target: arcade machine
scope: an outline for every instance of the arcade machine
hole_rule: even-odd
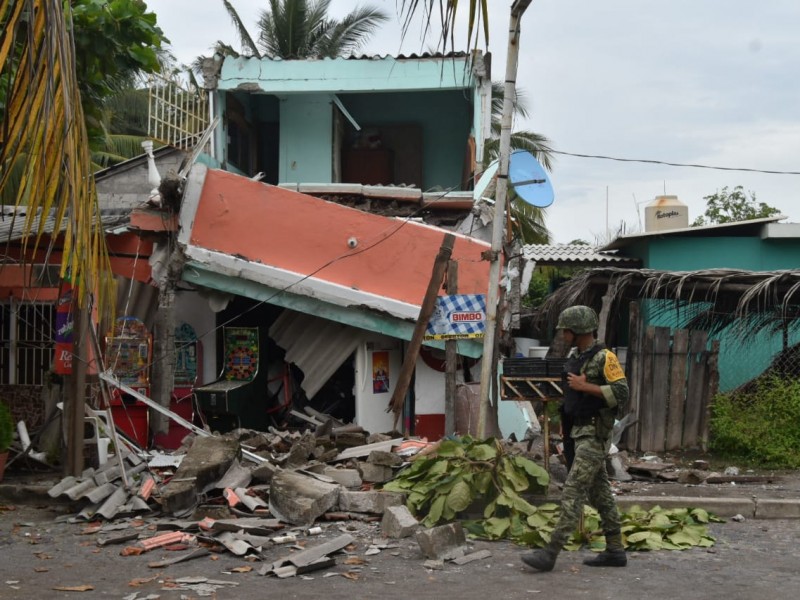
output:
[[[193,390],[197,381],[202,379],[201,372],[202,359],[201,346],[193,327],[185,322],[175,329],[175,349],[176,359],[172,393],[170,403],[170,410],[192,423],[193,413]],[[191,431],[170,419],[168,433],[155,435],[154,446],[170,450],[177,449]]]
[[[258,327],[233,327],[223,329],[223,366],[221,378],[214,382],[194,389],[201,418],[211,430],[223,433],[242,427],[259,430],[265,430],[268,422],[266,409],[267,395],[267,368],[260,368],[260,344]]]
[[[149,397],[150,387],[149,373],[152,350],[152,336],[142,321],[134,317],[121,317],[116,320],[112,329],[105,339],[106,350],[105,357],[105,364],[120,382]],[[110,401],[112,414],[116,426],[140,448],[147,449],[149,440],[149,414],[147,405],[114,388]]]

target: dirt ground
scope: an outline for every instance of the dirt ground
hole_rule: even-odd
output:
[[[485,599],[490,593],[508,599],[558,596],[562,598],[654,599],[669,598],[739,599],[762,598],[779,599],[800,597],[800,543],[800,519],[730,521],[709,527],[717,545],[709,549],[629,553],[629,566],[624,569],[593,569],[582,564],[589,551],[563,552],[553,573],[537,573],[522,564],[518,555],[527,550],[508,542],[471,542],[471,550],[489,550],[491,557],[461,566],[446,562],[441,569],[428,568],[414,539],[398,540],[374,554],[367,550],[381,536],[378,524],[354,522],[324,523],[322,536],[300,537],[305,548],[327,541],[347,531],[357,542],[336,557],[335,566],[286,580],[257,574],[263,563],[220,552],[168,567],[150,568],[147,563],[168,559],[180,553],[160,549],[138,556],[120,556],[123,545],[98,547],[97,540],[113,533],[92,530],[84,523],[63,522],[64,518],[75,514],[74,507],[46,502],[24,494],[25,485],[53,486],[60,476],[46,473],[13,475],[4,484],[17,482],[23,493],[18,501],[0,499],[0,599],[90,597],[125,598],[129,600],[214,598],[261,599],[266,597],[291,598],[325,598],[329,600],[433,598]],[[728,466],[738,466],[740,474],[770,478],[756,483],[690,485],[656,480],[613,482],[618,496],[651,496],[800,498],[800,472],[752,470],[740,465],[712,464],[710,470],[721,473]],[[113,521],[110,526],[154,536],[155,518],[135,523]],[[264,553],[263,562],[271,562],[298,550],[279,545]],[[665,457],[661,459],[675,464],[677,468],[689,468],[698,457]]]
[[[506,599],[559,597],[628,600],[673,598],[736,599],[762,598],[779,599],[800,597],[800,577],[796,574],[800,558],[800,520],[727,522],[710,527],[718,543],[710,549],[629,553],[629,567],[622,569],[594,569],[581,564],[588,551],[562,553],[553,573],[535,573],[518,560],[524,549],[507,542],[475,542],[473,550],[488,549],[492,556],[460,567],[448,562],[439,570],[426,568],[416,542],[408,538],[371,556],[365,551],[379,534],[377,525],[360,523],[326,524],[323,535],[301,539],[308,546],[330,539],[347,530],[358,540],[328,569],[285,580],[257,575],[261,564],[226,554],[216,554],[158,569],[147,567],[150,562],[169,558],[176,553],[158,550],[138,556],[120,556],[121,546],[97,546],[98,537],[110,534],[87,533],[86,524],[55,523],[58,512],[47,506],[7,506],[0,514],[0,598],[68,598],[83,597],[188,599],[206,597],[225,599],[324,598],[332,600],[434,598],[484,599],[492,594]],[[293,550],[279,546],[268,553],[265,560],[275,560]],[[187,589],[181,578],[190,578],[196,587]],[[64,587],[82,591],[60,591]]]

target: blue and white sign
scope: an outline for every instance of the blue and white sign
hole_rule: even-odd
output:
[[[465,339],[482,338],[485,330],[486,312],[486,302],[484,294],[459,294],[461,295],[438,296],[434,312],[427,326],[424,340]]]

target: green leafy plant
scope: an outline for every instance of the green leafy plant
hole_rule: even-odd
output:
[[[9,449],[13,440],[14,422],[9,408],[4,402],[0,402],[0,453],[5,452]]]
[[[460,439],[443,441],[436,454],[415,461],[392,481],[383,486],[383,490],[407,493],[407,507],[428,527],[458,518],[460,514],[482,502],[483,519],[463,519],[462,524],[470,536],[490,540],[507,539],[532,547],[547,545],[559,515],[559,506],[551,502],[537,506],[523,498],[524,494],[544,494],[550,479],[544,469],[525,457],[509,453],[501,443],[491,438],[482,442],[466,436]],[[623,539],[628,548],[635,550],[682,549],[694,546],[712,546],[715,540],[708,535],[707,523],[720,520],[702,509],[685,508],[666,510],[656,507],[648,511],[633,506],[631,512],[621,514]],[[605,543],[597,510],[585,506],[582,527],[573,533],[565,548],[575,550],[585,545],[592,549],[603,550]]]
[[[543,468],[525,457],[508,453],[500,442],[492,438],[481,441],[466,436],[453,440],[446,440],[441,443],[435,455],[416,460],[396,478],[384,486],[383,490],[407,493],[407,507],[415,515],[425,515],[421,522],[428,527],[443,521],[450,521],[478,500],[487,504],[483,514],[488,518],[494,516],[510,519],[520,519],[529,512],[535,512],[535,508],[520,496],[521,492],[544,493],[549,482],[549,477]],[[496,524],[495,529],[500,529],[502,525]]]
[[[716,541],[708,533],[708,523],[724,521],[703,509],[697,508],[687,508],[663,509],[657,506],[646,511],[635,505],[629,512],[622,514],[622,525],[621,529],[626,548],[630,550],[681,550],[696,546],[703,547],[712,547]]]
[[[710,446],[714,452],[730,457],[743,459],[766,467],[781,468],[800,468],[800,428],[796,427],[800,419],[800,381],[793,379],[783,379],[775,375],[761,377],[747,393],[737,392],[716,395],[712,408]]]

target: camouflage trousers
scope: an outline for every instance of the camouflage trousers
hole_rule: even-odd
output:
[[[589,504],[598,510],[601,520],[601,525],[604,532],[618,532],[620,528],[620,519],[615,500],[612,493],[606,469],[606,443],[594,436],[587,436],[575,440],[575,458],[562,491],[560,517],[551,535],[551,547],[561,549],[578,526],[584,504]]]

